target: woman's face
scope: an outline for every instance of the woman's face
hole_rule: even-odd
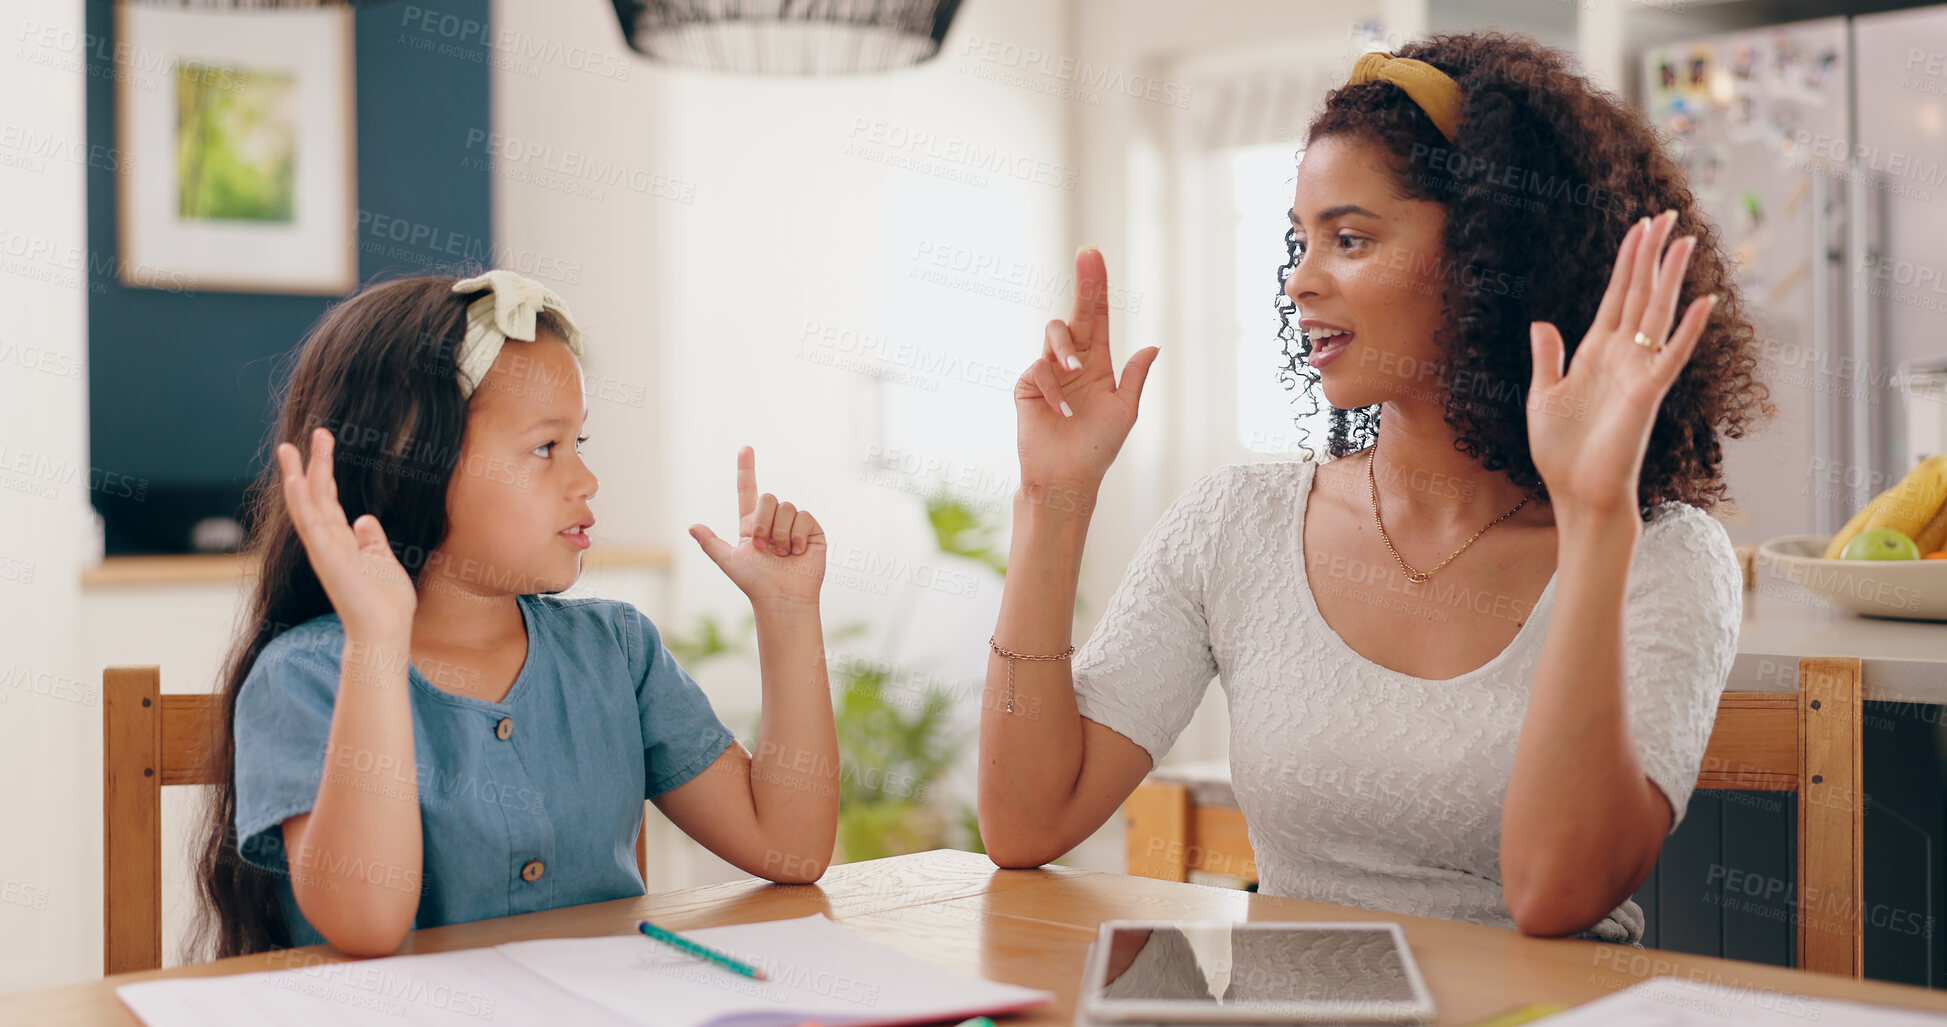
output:
[[[589,504],[599,485],[596,477],[581,457],[578,439],[587,415],[580,366],[564,340],[543,330],[534,341],[508,340],[469,400],[461,454],[447,493],[449,532],[440,547],[440,584],[480,597],[560,591],[578,578],[585,534],[563,533],[593,520]]]
[[[1300,161],[1291,217],[1298,245],[1298,260],[1283,289],[1297,307],[1295,320],[1311,335],[1311,365],[1317,369],[1328,403],[1347,410],[1390,401],[1444,402],[1440,370],[1442,354],[1433,337],[1439,326],[1443,290],[1451,272],[1442,241],[1445,211],[1437,202],[1396,198],[1382,152],[1373,143],[1331,134],[1311,141]],[[1347,337],[1321,338],[1328,325],[1351,332]]]

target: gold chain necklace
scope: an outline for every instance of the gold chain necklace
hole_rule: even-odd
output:
[[[1380,517],[1373,466],[1376,459],[1376,442],[1369,451],[1368,470],[1369,492],[1375,523],[1387,547],[1412,583],[1424,583],[1434,573],[1443,568],[1481,536],[1485,531],[1519,511],[1533,496],[1532,490],[1513,508],[1491,521],[1477,532],[1437,566],[1426,572],[1416,571],[1405,562],[1393,545]]]

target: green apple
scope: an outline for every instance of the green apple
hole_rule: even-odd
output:
[[[1916,544],[1907,534],[1893,528],[1879,528],[1861,532],[1847,543],[1841,553],[1841,560],[1917,560],[1921,557]]]

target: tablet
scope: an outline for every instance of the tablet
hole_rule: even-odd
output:
[[[1102,923],[1084,972],[1081,1007],[1090,1020],[1104,1022],[1261,1022],[1371,1024],[1430,1024],[1436,1010],[1397,923],[1360,922],[1111,921]]]

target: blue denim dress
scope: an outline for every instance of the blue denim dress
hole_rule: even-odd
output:
[[[379,769],[369,753],[327,751],[345,638],[336,613],[316,617],[274,638],[255,661],[238,694],[235,713],[236,828],[241,859],[278,875],[277,890],[295,945],[324,943],[296,906],[290,877],[310,873],[321,883],[349,874],[419,893],[415,929],[644,894],[634,852],[646,800],[671,790],[709,766],[735,740],[694,681],[663,646],[656,627],[629,602],[517,595],[529,642],[526,661],[502,702],[490,702],[437,688],[414,666],[409,667],[415,767]],[[422,866],[416,874],[397,867],[365,864],[362,853],[285,852],[280,823],[313,807],[323,775],[335,769],[401,792],[416,780],[423,832]]]

